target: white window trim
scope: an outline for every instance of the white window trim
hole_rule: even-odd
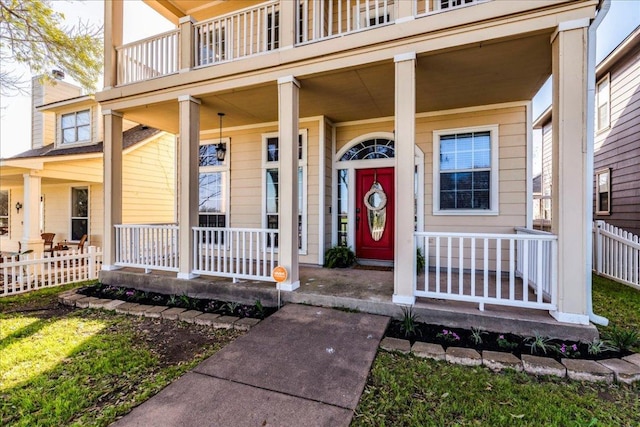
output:
[[[596,179],[595,183],[596,215],[611,215],[611,168],[605,168],[599,170],[595,173]],[[601,210],[600,205],[600,195],[599,176],[605,173],[608,175],[607,185],[608,189],[608,210]]]
[[[308,173],[307,162],[307,145],[308,133],[307,129],[299,129],[299,133],[302,137],[302,155],[298,162],[298,166],[302,168],[302,211],[300,214],[302,218],[302,233],[299,251],[299,255],[307,255],[307,214],[308,210],[307,189],[307,177]],[[280,170],[280,161],[267,161],[267,139],[272,138],[279,138],[279,132],[262,133],[261,150],[262,161],[261,176],[261,220],[262,228],[267,228],[266,199],[266,169],[276,169]],[[278,146],[278,157],[280,160],[280,143]],[[280,206],[278,206],[278,218],[280,215]],[[280,175],[278,185],[280,185]],[[275,248],[276,252],[279,249]]]
[[[73,189],[87,189],[87,201],[88,205],[87,214],[87,236],[90,237],[91,223],[91,190],[90,186],[71,186],[69,191],[70,199],[69,201],[70,203],[69,229],[67,241],[76,243],[80,241],[71,239],[73,231],[73,219],[81,219],[86,217],[73,217]]]
[[[65,147],[91,144],[93,139],[93,126],[94,122],[93,117],[93,107],[89,107],[81,110],[74,111],[70,111],[63,113],[57,114],[58,136],[58,147]],[[72,142],[64,142],[64,130],[62,127],[62,117],[71,114],[76,114],[80,113],[88,111],[89,115],[89,138],[85,140],[79,140]],[[75,127],[77,130],[77,121]]]
[[[499,214],[499,125],[495,124],[494,125],[438,130],[433,131],[433,216],[495,216]],[[440,210],[440,137],[445,135],[476,132],[490,131],[491,149],[491,163],[490,172],[491,176],[490,191],[490,203],[491,209],[486,210],[476,209],[454,209]]]
[[[221,141],[225,146],[226,150],[225,159],[222,165],[212,166],[199,166],[198,173],[221,172],[225,172],[223,183],[224,196],[223,197],[225,205],[225,212],[224,212],[226,228],[230,228],[230,166],[231,162],[230,145],[230,137],[224,137],[221,139],[212,139],[200,140],[200,146],[207,145],[216,145]],[[198,211],[198,215],[200,215],[201,211]]]
[[[610,128],[611,124],[611,85],[610,74],[606,74],[605,76],[596,83],[595,106],[595,124],[596,132],[601,132],[606,130]],[[600,97],[600,86],[605,82],[607,82],[607,121],[602,127],[599,121]]]

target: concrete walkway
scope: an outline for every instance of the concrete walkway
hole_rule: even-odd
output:
[[[167,387],[113,425],[120,426],[348,426],[365,385],[368,373],[389,320],[387,317],[293,304],[289,304]]]

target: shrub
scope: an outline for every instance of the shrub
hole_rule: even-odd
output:
[[[350,247],[342,246],[334,246],[325,252],[324,266],[328,268],[344,268],[349,267],[355,263],[355,255]]]

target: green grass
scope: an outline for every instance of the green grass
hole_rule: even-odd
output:
[[[640,426],[640,383],[630,386],[587,383],[549,377],[535,377],[510,371],[497,374],[480,367],[473,368],[417,358],[413,356],[380,351],[374,362],[368,381],[352,422],[352,426],[581,426]],[[595,313],[608,317],[611,325],[638,330],[640,326],[640,291],[594,276],[593,304]]]
[[[0,300],[0,425],[20,426],[107,425],[126,412],[159,391],[173,380],[235,338],[238,334],[231,331],[197,330],[208,337],[205,345],[199,347],[184,360],[168,360],[163,353],[164,347],[153,332],[151,320],[96,310],[61,310],[54,303],[59,287],[54,293],[49,290]],[[178,330],[198,327],[177,323],[171,326]]]

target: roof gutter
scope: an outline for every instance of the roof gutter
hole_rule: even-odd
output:
[[[593,187],[594,165],[594,140],[595,106],[595,86],[596,75],[595,71],[596,49],[596,33],[598,27],[608,12],[610,7],[610,0],[602,0],[601,5],[594,20],[589,27],[588,32],[587,75],[587,100],[586,145],[586,177],[588,181],[586,188],[584,212],[585,212],[585,223],[589,225],[593,225]],[[586,267],[587,314],[591,322],[604,326],[608,325],[609,321],[607,318],[598,315],[593,312],[592,290],[593,234],[589,228],[586,233],[586,246],[591,253],[587,258]]]

